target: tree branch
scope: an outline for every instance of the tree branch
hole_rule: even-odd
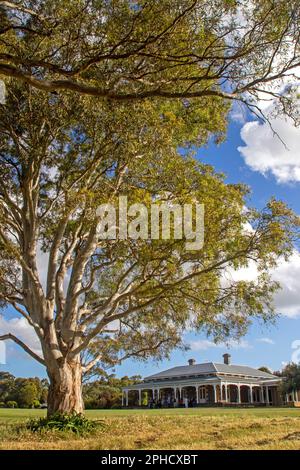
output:
[[[78,81],[63,79],[65,80],[57,80],[37,79],[31,74],[24,72],[9,64],[0,64],[0,74],[10,77],[16,78],[38,89],[49,92],[53,92],[63,90],[73,91],[82,94],[118,101],[126,101],[139,100],[157,97],[172,99],[189,98],[195,98],[209,96],[214,96],[232,100],[238,100],[238,96],[232,93],[228,93],[216,90],[206,89],[193,92],[185,91],[164,91],[159,88],[140,92],[126,93],[118,93],[106,88],[100,88],[96,86],[87,85]]]
[[[10,8],[8,9],[18,10],[24,13],[26,13],[36,17],[41,20],[45,20],[45,18],[33,10],[31,9],[29,9],[19,4],[17,4],[13,2],[2,0],[1,0],[0,4],[5,7]]]
[[[29,348],[29,347],[18,338],[12,334],[10,333],[9,333],[1,336],[0,337],[0,341],[8,340],[12,340],[13,341],[17,344],[26,352],[33,358],[37,361],[43,365],[46,365],[44,359],[43,359]]]

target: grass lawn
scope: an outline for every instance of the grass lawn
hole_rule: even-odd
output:
[[[249,409],[217,408],[197,408],[193,409],[139,410],[87,410],[86,415],[90,418],[103,421],[106,426],[97,430],[94,434],[87,437],[77,437],[73,435],[49,432],[41,434],[28,432],[22,425],[30,418],[46,415],[44,410],[27,410],[0,409],[0,449],[136,449],[171,449],[175,450],[218,449],[300,449],[300,409],[290,408],[257,408]]]

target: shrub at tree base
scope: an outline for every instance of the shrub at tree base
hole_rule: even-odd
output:
[[[41,404],[39,400],[34,400],[32,404],[32,407],[35,408],[40,408],[41,406]]]
[[[33,419],[28,422],[26,428],[34,432],[37,432],[45,430],[51,430],[65,432],[72,432],[78,435],[88,434],[96,430],[97,427],[104,427],[104,423],[100,421],[95,422],[86,418],[84,415],[75,413],[68,414],[66,413],[56,413],[49,418],[45,418]]]
[[[18,403],[15,401],[7,401],[6,406],[9,408],[18,408]]]

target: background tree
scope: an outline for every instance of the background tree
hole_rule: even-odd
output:
[[[16,408],[18,407],[18,403],[15,401],[7,401],[6,406],[9,408]]]
[[[272,374],[272,372],[268,367],[264,366],[260,367],[259,366],[258,370],[271,374]]]
[[[0,375],[0,402],[4,402],[3,403],[7,401],[11,395],[13,391],[15,378],[13,375],[7,372],[2,372],[1,370]]]
[[[29,380],[24,381],[21,379],[17,379],[16,384],[16,401],[19,405],[20,407],[27,408],[33,407],[35,401],[38,401],[38,390],[36,384],[32,381],[27,381]]]
[[[289,363],[280,371],[276,372],[276,376],[277,375],[283,378],[283,380],[281,386],[282,391],[283,395],[295,392],[295,391],[300,390],[300,364],[290,363]]]
[[[38,377],[32,378],[16,378],[12,375],[6,372],[0,372],[0,401],[4,406],[13,407],[19,407],[17,406],[26,407],[39,406],[39,404],[47,403],[48,384],[46,379],[39,379]]]
[[[87,408],[117,408],[121,407],[122,401],[122,388],[131,385],[133,385],[141,381],[141,376],[137,376],[117,378],[112,374],[103,374],[100,378],[92,382],[84,384],[83,389],[83,396],[86,409]]]

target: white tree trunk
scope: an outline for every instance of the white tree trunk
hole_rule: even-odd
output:
[[[82,394],[82,367],[79,360],[68,362],[64,361],[61,364],[57,363],[52,370],[51,366],[47,368],[50,381],[50,386],[48,396],[48,416],[50,416],[57,412],[62,413],[70,413],[74,412],[78,413],[82,413],[84,409]]]

